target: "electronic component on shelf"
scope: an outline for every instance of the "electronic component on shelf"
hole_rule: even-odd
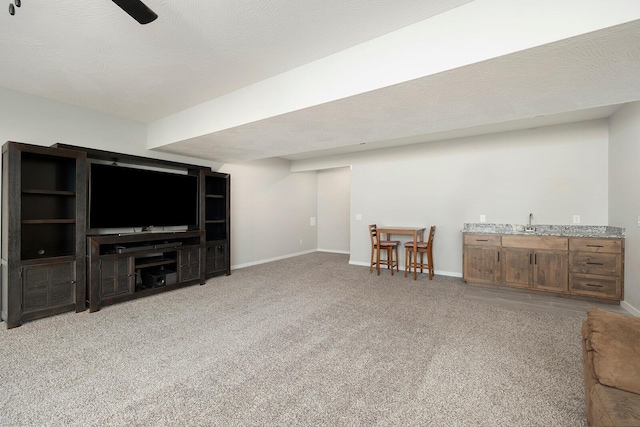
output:
[[[162,286],[174,284],[177,282],[177,273],[171,270],[153,270],[151,271],[143,271],[141,275],[142,277],[142,287],[149,289],[153,288],[157,288]]]
[[[169,243],[164,243],[152,245],[136,246],[131,247],[117,246],[116,249],[117,253],[123,253],[134,252],[138,251],[159,249],[172,248],[176,248],[182,245],[182,242],[173,242]]]

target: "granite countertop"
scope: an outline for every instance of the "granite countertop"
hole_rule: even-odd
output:
[[[470,233],[480,233],[499,234],[522,235],[552,236],[571,237],[617,238],[625,238],[625,229],[620,227],[579,225],[552,225],[534,224],[535,231],[525,231],[525,225],[515,224],[470,223],[465,223],[462,231]]]

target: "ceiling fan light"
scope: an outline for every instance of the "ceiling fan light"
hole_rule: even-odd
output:
[[[15,7],[20,7],[21,5],[21,0],[14,0]]]
[[[11,2],[9,5],[9,12],[11,16],[15,15],[15,9],[13,4]]]

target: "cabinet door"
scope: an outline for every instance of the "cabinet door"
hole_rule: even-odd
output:
[[[485,284],[495,284],[499,283],[500,275],[500,248],[492,246],[470,246],[466,245],[463,251],[464,260],[463,265],[463,280],[471,282]]]
[[[532,276],[531,272],[532,268],[532,252],[527,249],[522,249],[504,248],[502,254],[503,254],[502,267],[502,275],[504,284],[509,286],[521,288],[526,288],[530,287],[532,280]]]
[[[533,288],[547,291],[563,293],[568,290],[568,256],[566,252],[560,253],[556,252],[534,251],[533,276]]]
[[[28,313],[40,310],[66,306],[71,304],[75,304],[76,278],[75,261],[60,263],[22,266],[23,313]]]
[[[101,261],[100,276],[100,298],[106,298],[126,294],[133,293],[134,289],[134,277],[133,273],[134,267],[134,261],[133,257],[122,257],[124,258],[109,259]]]
[[[180,266],[179,271],[180,275],[179,280],[181,282],[189,280],[196,279],[200,277],[200,248],[191,248],[191,249],[180,250]]]
[[[221,242],[223,243],[218,243],[207,246],[206,263],[206,273],[210,274],[223,271],[226,271],[227,261],[226,263],[227,257],[226,242]]]

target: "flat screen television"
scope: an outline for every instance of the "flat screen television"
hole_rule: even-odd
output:
[[[177,226],[193,226],[198,224],[198,178],[195,176],[128,167],[93,163],[90,168],[89,185],[89,228],[96,229]]]

